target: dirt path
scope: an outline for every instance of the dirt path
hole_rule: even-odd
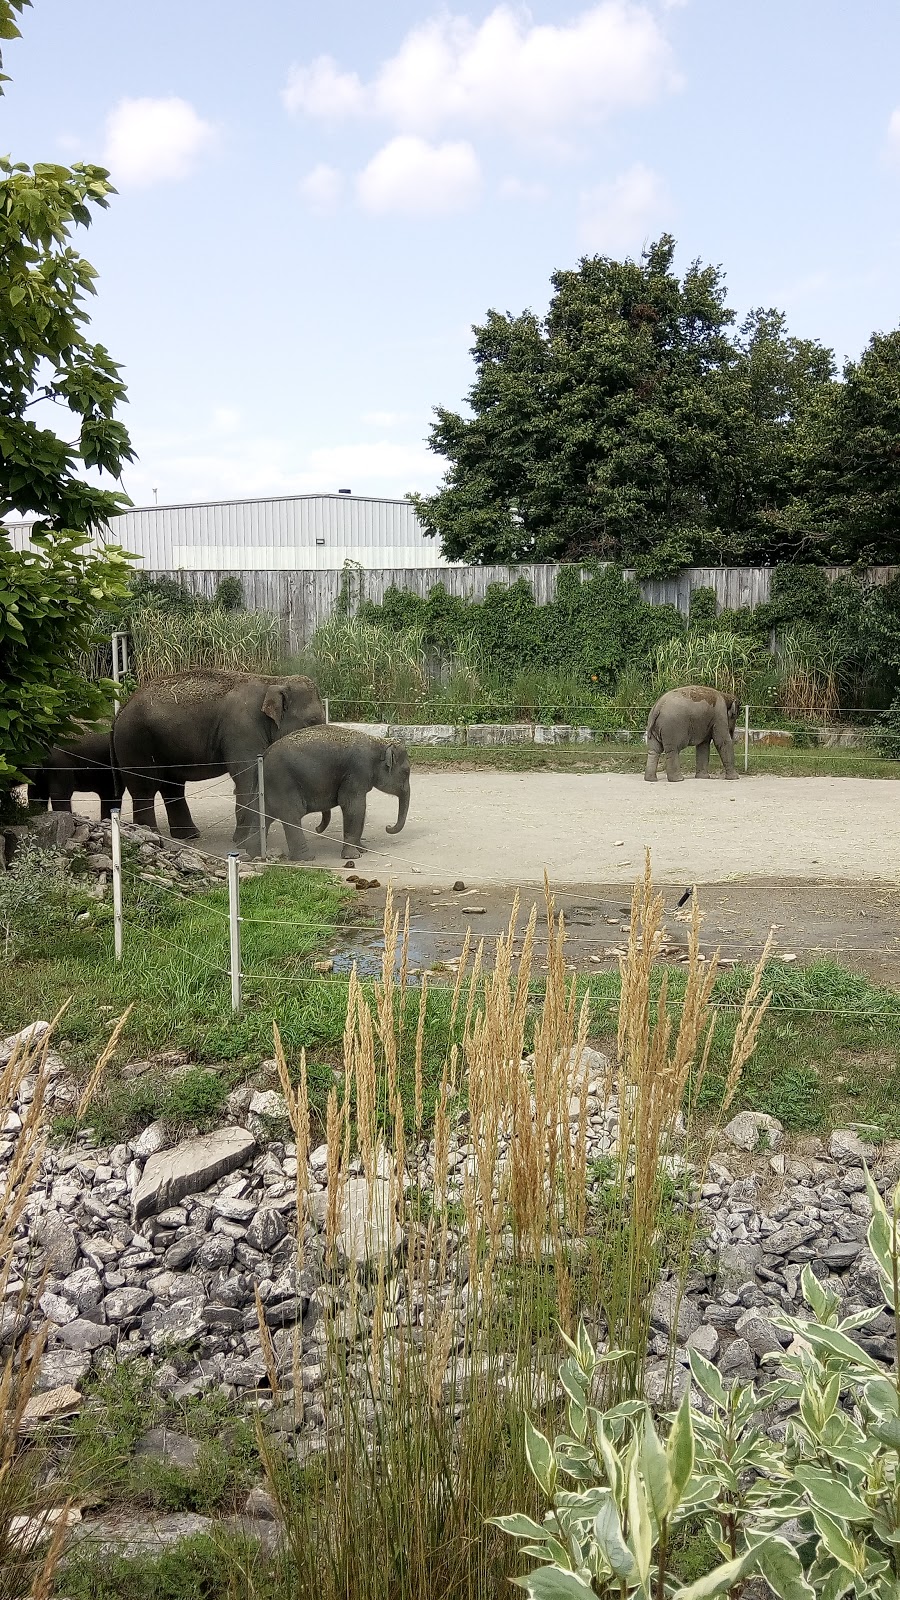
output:
[[[648,785],[637,774],[461,773],[414,772],[412,807],[404,834],[387,838],[383,828],[396,817],[396,802],[376,792],[370,796],[364,858],[367,875],[391,878],[401,887],[448,887],[460,877],[480,886],[540,886],[546,869],[554,886],[631,883],[642,866],[645,846],[651,846],[655,876],[663,883],[724,883],[738,878],[827,879],[900,881],[900,790],[895,782],[877,779],[748,777],[731,784],[721,779]],[[230,848],[234,813],[229,779],[188,787],[188,796],[206,848],[224,855]],[[340,814],[336,812],[329,835],[312,839],[318,865],[336,867],[340,864]],[[282,853],[282,830],[272,828],[271,850]]]

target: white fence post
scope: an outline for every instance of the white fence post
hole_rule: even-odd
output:
[[[745,705],[744,710],[745,715],[744,720],[744,769],[745,775],[748,771],[749,751],[749,714],[750,710],[749,705]]]
[[[325,720],[326,726],[330,721],[330,712],[329,697],[323,697],[323,703],[325,715]]]
[[[258,814],[259,824],[259,837],[260,857],[264,861],[266,857],[267,845],[267,833],[265,807],[264,759],[261,754],[257,759]]]
[[[111,811],[111,853],[113,865],[112,879],[114,919],[114,943],[115,959],[117,963],[121,962],[123,951],[122,879],[121,859],[120,811],[117,807]]]
[[[241,1008],[241,960],[240,937],[239,882],[239,856],[237,852],[229,852],[227,863],[230,935],[230,964],[232,1012],[237,1013]]]
[[[112,655],[112,675],[114,681],[117,685],[128,672],[128,664],[127,633],[117,630],[111,635]],[[120,704],[117,695],[114,699],[114,715],[118,715]]]

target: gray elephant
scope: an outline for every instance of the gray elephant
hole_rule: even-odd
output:
[[[709,778],[710,743],[714,743],[723,763],[725,778],[736,779],[733,737],[740,706],[735,694],[720,692],[712,687],[691,685],[667,691],[657,700],[650,713],[647,726],[647,754],[645,781],[656,782],[659,757],[665,752],[668,782],[682,781],[679,757],[681,750],[692,745],[696,747],[696,778]]]
[[[316,684],[304,675],[269,677],[234,672],[200,669],[153,681],[139,688],[118,714],[113,726],[113,752],[119,783],[132,793],[134,822],[155,828],[155,793],[162,793],[173,838],[196,838],[198,834],[185,798],[185,783],[230,773],[235,783],[236,811],[235,844],[242,844],[258,825],[257,794],[257,761],[279,737],[326,720]]]
[[[101,818],[108,819],[119,803],[115,777],[111,764],[109,731],[101,733],[89,732],[63,746],[55,746],[50,749],[41,765],[24,769],[29,786],[29,798],[45,805],[49,803],[53,810],[71,812],[73,792],[96,793],[100,799]]]
[[[390,834],[400,833],[406,822],[410,796],[410,761],[403,744],[332,725],[290,734],[279,739],[267,752],[264,764],[266,824],[282,821],[291,860],[311,859],[312,855],[301,823],[310,812],[322,811],[319,834],[328,826],[331,807],[340,806],[343,817],[343,859],[347,859],[359,853],[365,823],[367,794],[373,787],[398,798],[398,822],[385,830]]]

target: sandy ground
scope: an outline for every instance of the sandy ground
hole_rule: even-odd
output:
[[[396,801],[377,792],[370,796],[365,849],[353,865],[341,863],[340,812],[325,836],[310,835],[316,864],[377,880],[377,887],[358,894],[361,918],[374,920],[373,936],[360,932],[336,950],[336,968],[358,959],[363,970],[381,965],[377,928],[388,882],[411,895],[412,959],[427,967],[457,955],[466,924],[488,939],[507,925],[514,890],[521,889],[524,914],[541,898],[545,867],[569,932],[569,958],[584,971],[612,962],[626,935],[630,887],[643,868],[644,846],[651,846],[655,881],[665,889],[667,935],[677,946],[688,934],[676,911],[683,891],[696,884],[704,911],[703,943],[734,959],[755,958],[770,928],[775,926],[776,948],[802,963],[828,954],[882,982],[900,984],[900,786],[889,780],[757,777],[648,786],[638,774],[433,772],[414,774],[413,802],[404,834],[389,839],[382,830],[396,815]],[[223,856],[232,848],[234,809],[231,781],[225,778],[187,787],[203,850]],[[275,826],[270,837],[270,860],[284,851],[282,829]],[[79,796],[75,808],[93,816],[99,812],[95,796]]]
[[[384,834],[385,825],[396,818],[396,801],[374,791],[370,796],[361,869],[404,887],[447,887],[460,878],[481,886],[540,886],[546,870],[555,886],[631,883],[642,866],[645,847],[651,847],[655,878],[664,883],[723,883],[738,878],[900,880],[900,786],[889,780],[824,777],[790,779],[765,775],[739,779],[646,784],[639,774],[448,772],[413,773],[413,797],[406,829],[394,839]],[[188,798],[206,850],[223,856],[231,847],[234,814],[230,779],[188,786]],[[318,866],[340,866],[340,812],[335,812],[329,834],[310,838]],[[275,825],[270,835],[270,854],[283,853],[283,832]],[[83,809],[97,807],[92,796]]]

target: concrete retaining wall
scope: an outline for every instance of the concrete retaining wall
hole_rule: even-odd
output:
[[[644,734],[635,730],[621,729],[599,733],[589,728],[566,725],[545,725],[523,722],[514,724],[452,725],[395,725],[384,723],[341,723],[340,726],[357,729],[377,737],[399,740],[408,745],[507,746],[535,743],[552,745],[644,742]],[[865,730],[845,727],[814,729],[815,741],[820,747],[841,748],[863,748],[867,741]],[[791,747],[795,744],[795,735],[785,730],[750,728],[750,743],[764,746]],[[743,743],[743,730],[738,728],[735,744]]]

